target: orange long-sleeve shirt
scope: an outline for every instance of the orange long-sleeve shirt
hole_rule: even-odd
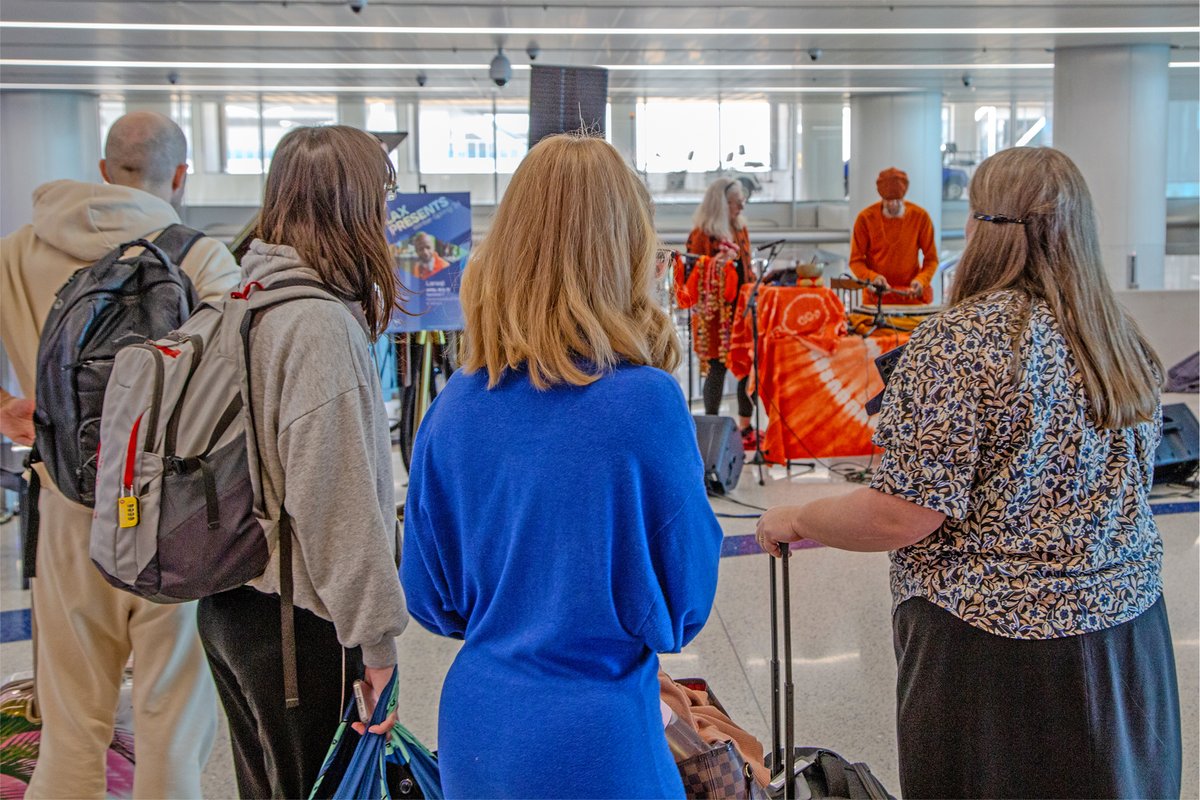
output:
[[[938,266],[933,224],[926,210],[906,201],[903,215],[897,218],[884,217],[881,201],[862,210],[854,224],[849,266],[854,275],[865,281],[872,281],[882,275],[893,288],[907,291],[915,279],[924,286],[923,297],[907,297],[889,293],[883,298],[889,303],[922,304],[932,302],[931,282]],[[875,300],[874,293],[866,289],[864,299],[872,304]],[[923,254],[923,259],[919,261],[918,254]]]

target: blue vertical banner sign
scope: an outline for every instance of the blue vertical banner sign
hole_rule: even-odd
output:
[[[420,194],[393,194],[388,203],[387,236],[399,280],[406,290],[407,299],[402,304],[409,314],[393,312],[388,330],[392,333],[437,330],[441,331],[462,330],[463,319],[459,296],[460,283],[471,247],[471,214],[469,193],[424,193]]]

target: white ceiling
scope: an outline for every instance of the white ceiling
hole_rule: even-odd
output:
[[[86,0],[5,0],[0,15],[0,85],[7,89],[31,86],[168,87],[168,74],[175,73],[179,88],[246,86],[309,87],[415,92],[418,71],[429,77],[423,94],[478,97],[497,91],[486,77],[486,64],[502,45],[518,70],[499,96],[519,99],[528,95],[527,46],[535,41],[541,50],[536,63],[609,66],[612,95],[737,93],[762,91],[834,93],[880,89],[928,89],[942,91],[948,99],[1050,96],[1054,51],[1057,47],[1149,43],[1171,44],[1173,63],[1200,61],[1200,6],[1193,0],[1118,2],[1114,0],[846,0],[753,0],[733,5],[701,0],[516,2],[371,0],[359,15],[342,0],[144,0],[137,2],[93,2]],[[1196,96],[1198,70],[1172,68],[1172,96]],[[242,26],[235,30],[144,30],[134,25]],[[76,23],[76,28],[15,27],[26,23]],[[821,48],[820,60],[810,60],[809,49]],[[1159,28],[1167,31],[1127,32],[1129,28]],[[970,75],[974,90],[963,87],[964,74]]]

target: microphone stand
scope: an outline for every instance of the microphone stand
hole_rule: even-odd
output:
[[[761,405],[760,401],[762,377],[760,370],[759,347],[759,331],[757,311],[757,302],[759,290],[772,264],[786,243],[782,239],[758,249],[768,251],[765,263],[748,298],[745,314],[751,316],[753,352],[752,350],[752,361],[756,384],[754,402],[755,453],[751,463],[758,467],[758,485],[765,485],[763,470],[765,459],[762,449],[761,432]],[[789,470],[793,465],[814,467],[810,462],[793,462],[787,458],[786,463]]]
[[[897,331],[902,330],[889,320],[882,312],[883,298],[884,293],[889,292],[911,296],[915,295],[910,291],[898,291],[894,289],[881,289],[871,282],[864,281],[852,276],[844,275],[843,279],[850,281],[862,288],[871,288],[876,296],[876,307],[870,328],[865,333],[861,334],[862,338],[868,338],[881,328],[885,328]]]
[[[694,352],[692,320],[692,310],[690,306],[686,310],[686,322],[688,333],[688,346],[687,375],[688,388],[687,393],[688,407],[690,412],[694,399]],[[677,256],[682,260],[684,267],[683,285],[686,285],[698,261],[702,256],[674,251]]]

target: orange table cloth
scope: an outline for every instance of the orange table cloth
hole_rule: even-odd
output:
[[[876,450],[870,441],[874,433],[874,419],[866,414],[864,404],[883,387],[873,362],[877,356],[907,341],[909,334],[885,329],[866,339],[846,335],[846,313],[834,291],[821,287],[763,287],[758,288],[759,374],[753,381],[769,417],[763,441],[763,454],[769,462],[872,454]],[[727,365],[738,379],[753,373],[753,330],[746,306],[753,287],[744,285],[737,305]]]

